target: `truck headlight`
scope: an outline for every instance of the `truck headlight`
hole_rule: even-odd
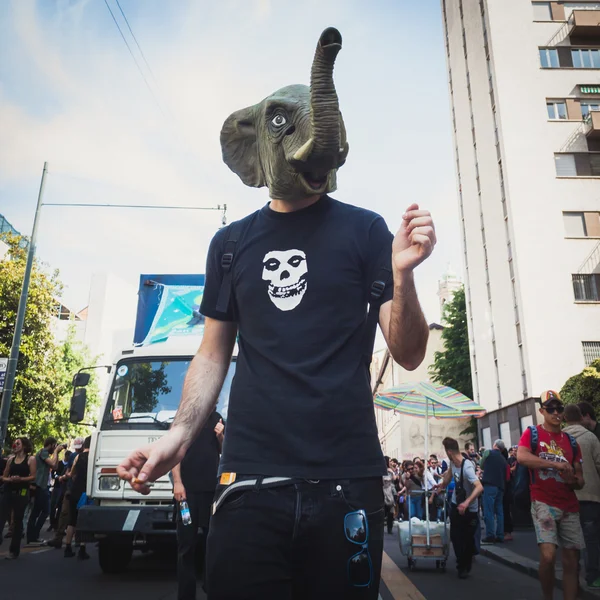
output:
[[[121,479],[117,476],[101,476],[99,480],[99,490],[104,491],[118,491],[121,486]]]

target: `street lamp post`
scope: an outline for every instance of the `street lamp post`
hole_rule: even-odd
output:
[[[218,210],[222,212],[222,226],[226,225],[226,205],[220,205],[213,207],[174,206],[148,205],[122,205],[75,203],[42,203],[46,176],[48,172],[48,163],[44,162],[43,170],[31,237],[29,245],[26,266],[18,308],[11,350],[6,372],[4,389],[0,406],[0,451],[4,446],[7,430],[9,414],[17,368],[22,332],[26,310],[29,286],[35,253],[39,218],[42,206],[62,206],[108,208],[126,208],[196,210]]]
[[[12,344],[8,362],[5,383],[0,410],[0,450],[4,447],[11,401],[13,391],[25,315],[31,274],[35,251],[39,218],[48,167],[48,163],[45,161],[43,169],[33,226],[28,252],[24,278],[18,308]]]

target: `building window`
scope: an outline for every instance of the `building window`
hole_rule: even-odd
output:
[[[600,68],[600,49],[572,49],[571,51],[574,68]]]
[[[543,48],[539,49],[540,54],[541,66],[544,68],[560,68],[558,53],[557,49]]]
[[[600,359],[600,341],[592,342],[587,342],[582,342],[585,363],[587,367],[596,360]]]
[[[551,2],[532,2],[533,10],[533,15],[534,21],[553,21],[551,6]]]
[[[565,101],[559,100],[552,100],[547,102],[548,118],[552,120],[566,120],[568,117],[567,113],[567,109]]]
[[[491,434],[490,426],[482,429],[483,446],[487,449],[491,449],[492,445]]]
[[[521,429],[522,434],[529,426],[533,426],[534,424],[532,415],[528,415],[521,417],[520,421]]]
[[[600,274],[573,274],[572,277],[575,300],[585,302],[585,301],[596,302],[600,302]]]
[[[512,443],[511,439],[510,424],[509,422],[501,422],[499,428],[500,426],[500,438],[505,444],[507,448],[511,447]]]
[[[556,173],[557,177],[600,177],[600,152],[596,153],[575,153],[571,154],[559,153],[555,154],[555,159]]]
[[[585,214],[582,212],[563,212],[563,219],[566,237],[587,237],[587,232],[585,220]]]
[[[600,111],[600,102],[595,102],[581,101],[580,103],[582,116],[585,120],[591,111]]]

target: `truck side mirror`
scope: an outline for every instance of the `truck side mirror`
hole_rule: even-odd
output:
[[[86,392],[85,388],[79,388],[74,390],[70,405],[69,421],[72,423],[78,423],[84,420],[86,405]]]
[[[73,378],[73,387],[83,387],[87,386],[90,380],[91,374],[84,372],[77,372]]]

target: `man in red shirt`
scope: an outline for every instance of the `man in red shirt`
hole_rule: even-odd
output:
[[[545,600],[552,600],[554,590],[556,550],[560,545],[562,551],[564,600],[576,600],[578,589],[578,551],[585,547],[579,516],[579,504],[574,490],[583,488],[582,460],[581,450],[571,436],[560,429],[563,420],[564,406],[557,392],[548,391],[541,394],[539,410],[544,422],[537,426],[537,445],[532,452],[532,432],[528,427],[520,441],[517,454],[518,463],[530,469],[531,479],[530,489],[531,497],[531,511],[540,553],[539,576]]]

